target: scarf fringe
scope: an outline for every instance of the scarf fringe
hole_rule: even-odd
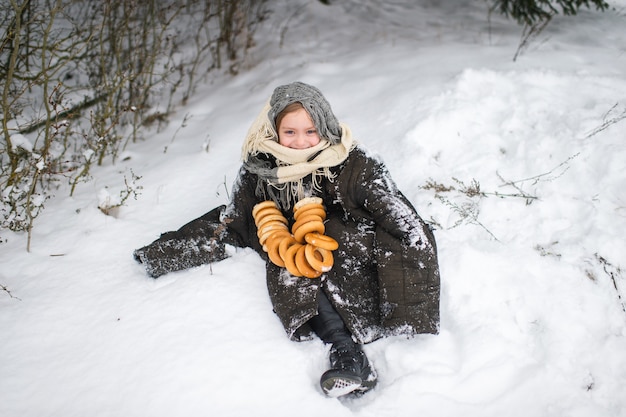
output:
[[[259,152],[260,144],[267,140],[278,141],[278,135],[268,117],[268,113],[271,108],[269,99],[259,114],[253,122],[248,131],[242,147],[242,152],[241,156],[243,161],[245,161],[252,155],[257,155]]]

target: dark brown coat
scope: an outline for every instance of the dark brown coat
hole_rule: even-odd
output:
[[[259,189],[257,177],[242,168],[233,188],[231,203],[227,208],[220,207],[193,221],[177,231],[162,235],[160,239],[134,252],[136,259],[144,263],[152,276],[224,258],[223,244],[227,243],[242,247],[251,247],[265,259],[267,286],[274,310],[289,336],[295,340],[307,339],[310,333],[307,321],[317,313],[317,295],[320,289],[324,290],[354,336],[361,343],[367,343],[387,335],[409,335],[438,332],[440,281],[435,241],[432,233],[411,204],[397,188],[384,165],[357,147],[342,164],[334,168],[335,180],[323,180],[322,191],[315,194],[323,199],[327,210],[326,233],[341,244],[334,253],[335,263],[331,271],[316,279],[298,278],[271,263],[259,244],[251,212],[254,205],[265,198],[263,188]],[[291,210],[282,210],[286,217],[292,222]],[[206,236],[218,236],[212,240]]]

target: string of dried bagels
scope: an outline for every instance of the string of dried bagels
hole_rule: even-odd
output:
[[[338,249],[338,242],[329,236],[324,235],[325,231],[324,221],[326,217],[326,212],[320,197],[309,197],[301,200],[294,206],[294,222],[290,232],[287,220],[273,201],[264,201],[255,205],[252,211],[253,218],[257,227],[257,235],[264,251],[266,251],[271,261],[278,266],[285,267],[293,276],[303,276],[315,279],[332,268],[334,261],[332,251]]]

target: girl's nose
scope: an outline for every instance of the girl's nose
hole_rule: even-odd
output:
[[[295,147],[300,149],[306,146],[306,139],[305,135],[301,134],[298,134],[295,139],[294,142]]]

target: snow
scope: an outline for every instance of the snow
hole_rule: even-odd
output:
[[[522,28],[494,14],[487,20],[486,3],[473,1],[414,2],[377,0],[338,2],[329,7],[310,0],[272,2],[275,16],[262,27],[245,69],[236,77],[219,76],[207,82],[161,133],[145,131],[146,140],[130,145],[117,165],[91,168],[95,180],[79,186],[72,197],[61,187],[35,222],[31,253],[26,252],[26,235],[1,231],[0,290],[0,415],[9,417],[254,415],[345,416],[626,416],[626,311],[626,240],[625,114],[626,108],[626,1],[612,1],[612,11],[582,11],[577,17],[558,18],[513,62]],[[132,251],[226,201],[240,163],[240,146],[249,125],[275,86],[297,80],[310,83],[322,89],[340,120],[351,126],[355,138],[385,161],[396,182],[426,220],[435,223],[442,279],[441,334],[379,340],[364,347],[379,374],[378,388],[359,399],[335,399],[324,397],[317,383],[327,364],[327,350],[319,340],[299,343],[289,341],[271,308],[265,287],[263,262],[252,250],[230,248],[231,257],[221,262],[152,279],[132,257]],[[97,208],[102,198],[125,191],[124,174],[133,169],[141,192],[108,217]],[[458,191],[478,183],[484,197],[471,197]],[[455,189],[446,193],[425,186],[429,181]]]
[[[20,148],[27,152],[33,152],[33,145],[28,138],[21,134],[12,134],[10,138],[11,140],[12,150],[16,151],[19,147]]]

